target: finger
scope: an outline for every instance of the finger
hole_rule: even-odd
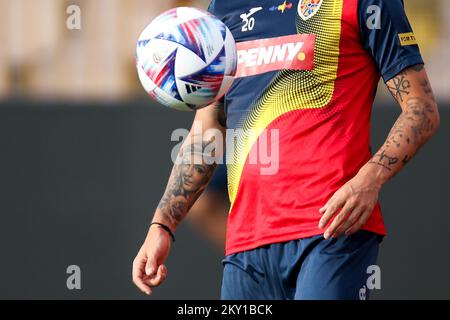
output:
[[[326,210],[319,222],[319,228],[321,229],[325,227],[328,223],[332,217],[336,212],[336,211],[344,205],[344,201],[338,199],[334,201],[328,206],[327,206]]]
[[[334,202],[336,197],[336,193],[332,195],[332,196],[323,207],[319,209],[319,213],[322,213],[323,214],[330,205],[330,204]]]
[[[158,286],[163,282],[164,282],[167,276],[167,268],[164,266],[166,265],[160,265],[154,277],[148,277],[148,279],[146,279],[146,283],[151,286],[154,287]]]
[[[335,231],[335,236],[338,237],[343,234],[352,226],[356,223],[361,215],[364,211],[364,209],[359,207],[354,209],[353,209],[351,213],[344,223]]]
[[[151,288],[143,281],[143,277],[145,276],[143,271],[144,269],[145,264],[145,260],[139,260],[141,261],[136,261],[133,264],[132,276],[133,282],[141,291],[148,295],[150,295],[152,292]]]
[[[371,214],[371,210],[366,210],[360,217],[345,233],[347,236],[355,233],[358,231],[365,225],[369,218]]]
[[[340,226],[345,222],[348,217],[348,216],[354,207],[354,206],[347,202],[342,209],[338,215],[336,215],[336,216],[331,224],[327,229],[324,234],[324,238],[327,239],[334,235],[336,230]]]
[[[134,280],[135,285],[144,293],[148,295],[151,295],[152,291],[151,287],[145,283],[142,279],[143,278],[138,278]]]
[[[323,214],[325,212],[329,205],[328,201],[323,207],[319,209],[319,213]]]
[[[157,266],[156,259],[153,258],[153,255],[147,255],[147,261],[145,265],[145,273],[146,275],[151,277],[155,275],[157,270]]]

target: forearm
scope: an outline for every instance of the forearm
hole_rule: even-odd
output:
[[[216,167],[216,163],[210,164],[202,164],[203,173],[205,177],[194,190],[186,190],[183,181],[183,167],[187,164],[179,163],[175,163],[171,172],[169,179],[168,184],[156,210],[152,221],[163,223],[170,227],[174,231],[178,225],[185,217],[195,202],[202,193],[211,179],[214,171]],[[187,143],[182,147],[178,156],[178,162],[181,162],[180,157],[186,157],[186,153],[191,151],[185,149],[191,144]],[[208,142],[203,140],[202,143]]]
[[[193,126],[190,133],[186,138],[179,152],[171,173],[167,186],[153,217],[153,222],[163,223],[171,228],[172,232],[185,217],[195,202],[205,189],[211,179],[218,162],[222,160],[225,126],[223,106],[218,102],[212,105],[197,111]]]
[[[402,108],[402,112],[392,128],[384,144],[366,165],[362,168],[361,172],[371,177],[375,182],[381,186],[400,171],[416,154],[419,150],[433,135],[439,126],[439,116],[437,106],[429,83],[426,74],[417,74],[423,72],[423,66],[416,66],[416,67],[406,71],[394,79],[388,86],[391,92]]]

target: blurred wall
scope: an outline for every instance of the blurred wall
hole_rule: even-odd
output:
[[[170,151],[174,144],[170,142],[170,134],[174,128],[188,127],[193,114],[168,110],[145,101],[125,104],[99,105],[28,104],[20,101],[0,104],[0,298],[62,299],[83,298],[105,299],[110,298],[124,299],[145,298],[131,282],[131,263],[144,238],[150,217],[164,189],[171,166]],[[374,298],[419,299],[450,299],[450,213],[449,201],[450,157],[448,141],[450,134],[450,108],[442,108],[442,125],[440,131],[410,164],[382,190],[381,203],[389,234],[382,245],[380,263],[382,270],[382,290],[375,293]],[[221,276],[220,261],[224,253],[194,232],[185,222],[177,232],[177,240],[168,261],[169,278],[163,286],[155,290],[154,299],[214,299],[219,297]],[[381,144],[399,112],[396,105],[378,105],[374,109],[372,120],[372,144],[375,148]],[[81,290],[69,291],[66,287],[66,267],[73,264],[79,265],[82,271]]]
[[[136,96],[144,96],[144,92],[136,78],[136,72],[134,64],[135,44],[144,27],[157,15],[172,7],[179,6],[193,6],[206,9],[209,0],[39,0],[0,0],[0,90],[0,100],[19,97],[43,101],[53,100],[66,101],[125,101]],[[423,53],[435,93],[442,99],[450,100],[450,68],[447,62],[448,53],[450,49],[450,2],[446,0],[435,0],[431,2],[420,0],[405,0],[405,6]],[[80,9],[80,29],[69,29],[66,22],[74,15],[70,8],[75,5]],[[383,97],[391,98],[388,93],[382,89]]]
[[[208,1],[125,0],[0,0],[0,76],[0,100],[17,96],[42,100],[89,100],[102,101],[123,100],[138,94],[143,95],[143,91],[136,79],[136,72],[134,64],[135,44],[140,34],[147,24],[157,15],[175,6],[187,5],[207,8]],[[66,22],[74,16],[73,6],[79,7],[80,29],[69,29]]]

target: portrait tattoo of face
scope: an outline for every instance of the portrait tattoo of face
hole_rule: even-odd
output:
[[[205,148],[212,142],[205,142],[201,143],[194,143],[187,146],[183,149],[181,167],[181,177],[182,189],[187,193],[194,193],[205,188],[212,173],[211,165],[207,163],[211,163],[211,155],[205,154]],[[204,160],[208,159],[208,161]]]
[[[215,149],[213,147],[214,140],[190,144],[182,148],[179,155],[181,161],[175,164],[173,171],[169,180],[169,184],[163,197],[160,202],[159,207],[163,213],[171,222],[176,223],[182,220],[201,193],[206,187],[217,164],[214,160]],[[209,148],[210,152],[207,151]]]

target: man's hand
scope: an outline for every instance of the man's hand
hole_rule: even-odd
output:
[[[356,176],[337,191],[319,212],[323,214],[318,226],[323,229],[335,215],[334,219],[323,235],[327,239],[332,236],[338,236],[344,233],[348,235],[353,234],[366,224],[377,201],[381,186],[402,169],[431,137],[436,131],[440,123],[438,108],[425,70],[423,65],[417,65],[404,70],[386,83],[388,88],[403,110],[398,118],[383,145],[375,155],[363,167]]]
[[[167,269],[164,264],[170,252],[171,238],[167,232],[156,225],[152,225],[149,230],[147,237],[134,260],[132,274],[134,284],[142,291],[148,295],[152,294],[152,288],[161,284],[167,278]]]
[[[367,173],[363,168],[356,176],[339,189],[319,211],[323,215],[319,223],[319,228],[324,228],[329,222],[334,215],[335,218],[326,230],[323,238],[327,239],[333,236],[337,237],[343,234],[350,235],[358,231],[368,220],[377,201],[381,185],[377,183],[371,174]]]
[[[223,139],[225,134],[226,119],[223,106],[223,101],[219,101],[197,111],[195,116],[194,123],[188,136],[185,140],[174,165],[165,191],[154,214],[153,221],[164,223],[173,232],[206,187],[213,174],[217,163],[204,163],[203,157],[198,157],[199,149],[202,155],[219,155],[224,151],[216,148],[215,144],[209,145],[215,140],[216,136],[205,134],[211,129],[221,130]],[[169,254],[172,240],[168,232],[157,225],[151,225],[145,241],[134,260],[132,276],[135,284],[140,290],[149,295],[152,293],[152,288],[161,284],[167,278],[167,270],[164,264]],[[198,124],[201,124],[202,132],[196,132]],[[189,162],[178,161],[183,159],[190,160]],[[218,146],[222,146],[225,141],[221,142]]]

